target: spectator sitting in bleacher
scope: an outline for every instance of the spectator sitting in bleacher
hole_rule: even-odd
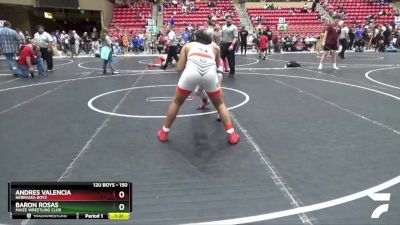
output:
[[[302,12],[305,13],[309,13],[309,8],[307,2],[306,2],[303,7]]]
[[[180,9],[182,9],[182,13],[186,14],[187,10],[187,5],[186,4],[182,4],[182,8]]]
[[[120,47],[119,43],[115,43],[113,46],[113,51],[114,55],[121,55],[122,51],[121,47]]]
[[[197,7],[193,4],[190,9],[191,12],[194,12],[199,11],[199,8]]]
[[[217,20],[217,19],[216,15],[213,15],[211,19],[212,22],[216,22]]]
[[[209,12],[207,19],[208,17],[208,23],[210,23],[212,19],[213,15],[211,11],[210,14]]]
[[[389,9],[386,9],[385,12],[386,15],[391,16],[393,15],[393,11],[390,7]]]
[[[169,23],[171,26],[174,26],[175,22],[175,20],[173,16],[171,14],[171,17]]]
[[[346,10],[342,11],[341,15],[341,19],[344,20],[346,20],[348,16],[346,11],[344,11]]]

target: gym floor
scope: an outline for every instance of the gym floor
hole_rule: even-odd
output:
[[[223,84],[226,103],[230,107],[234,124],[241,137],[240,143],[233,146],[228,144],[222,123],[216,121],[216,113],[211,105],[204,111],[195,110],[200,100],[194,96],[189,97],[171,131],[169,143],[159,143],[156,135],[174,93],[179,76],[173,67],[164,71],[146,66],[157,57],[151,56],[115,57],[119,75],[102,75],[102,61],[94,58],[55,58],[55,67],[48,77],[30,79],[16,78],[8,74],[5,60],[0,61],[0,197],[0,224],[22,224],[22,220],[11,220],[7,211],[7,181],[133,181],[133,212],[130,221],[29,220],[27,224],[188,224],[206,222],[214,224],[295,224],[348,225],[387,224],[398,225],[400,221],[400,119],[400,75],[399,54],[363,53],[347,53],[344,60],[338,58],[338,71],[333,69],[329,56],[321,71],[317,70],[319,60],[314,53],[268,55],[266,60],[260,60],[256,55],[236,56],[237,69],[235,77],[224,76]],[[384,204],[389,204],[389,210],[376,218],[371,218],[375,209]],[[375,193],[390,193],[390,201],[373,201]],[[301,68],[283,68],[290,59],[301,63]]]

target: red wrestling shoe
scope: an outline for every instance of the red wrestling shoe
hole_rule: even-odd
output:
[[[158,139],[162,142],[167,142],[168,140],[168,132],[165,132],[162,127],[157,133]]]
[[[240,139],[240,135],[238,133],[234,132],[230,134],[228,134],[228,142],[233,145],[238,143]]]

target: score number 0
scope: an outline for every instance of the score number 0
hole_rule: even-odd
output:
[[[124,191],[120,191],[118,195],[119,197],[119,198],[123,199],[125,196],[125,195]],[[119,204],[119,210],[122,211],[125,209],[125,205],[123,204]]]

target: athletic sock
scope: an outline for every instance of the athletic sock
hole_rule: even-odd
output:
[[[234,133],[234,128],[232,124],[227,124],[225,127],[227,133],[230,134]]]
[[[170,128],[167,128],[163,126],[163,131],[165,132],[169,132],[170,130]]]

